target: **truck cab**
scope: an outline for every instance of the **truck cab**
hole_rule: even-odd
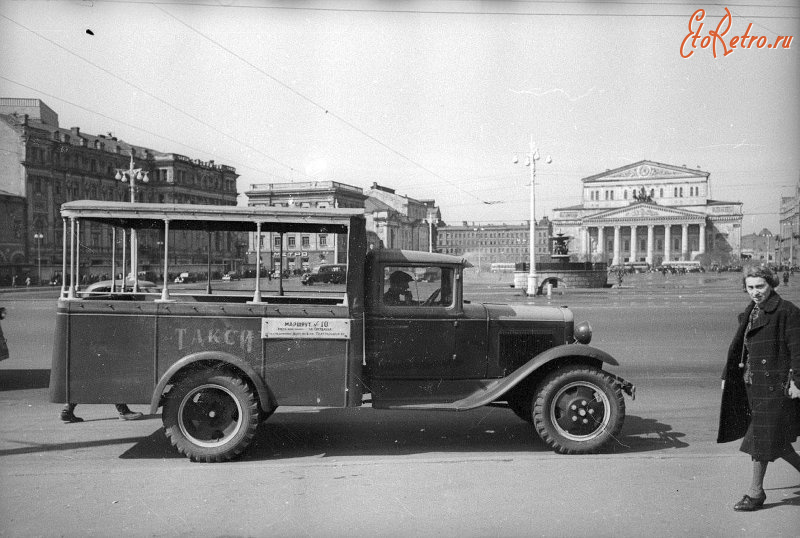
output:
[[[618,364],[610,355],[588,345],[591,339],[591,326],[584,322],[576,328],[571,310],[565,307],[473,303],[464,297],[465,270],[472,266],[467,260],[447,255],[410,251],[384,251],[369,252],[366,263],[365,358],[365,376],[371,388],[371,403],[376,408],[462,411],[484,405],[506,405],[521,418],[533,424],[542,439],[557,451],[564,453],[584,453],[598,450],[621,429],[625,411],[623,394],[635,395],[633,384],[603,370],[603,365],[614,366]],[[425,274],[425,279],[413,278]]]

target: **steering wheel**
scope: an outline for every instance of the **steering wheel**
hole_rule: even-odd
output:
[[[440,294],[441,290],[441,288],[437,288],[422,304],[422,306],[432,306]]]

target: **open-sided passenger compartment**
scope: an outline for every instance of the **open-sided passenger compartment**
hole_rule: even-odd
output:
[[[347,251],[365,252],[367,247],[363,243],[363,209],[212,206],[180,204],[150,204],[81,200],[65,203],[62,207],[64,260],[62,269],[67,278],[62,279],[61,299],[70,300],[142,301],[218,303],[249,303],[327,305],[347,305],[364,294],[351,284],[360,280],[349,278],[340,292],[328,289],[323,296],[313,292],[299,292],[284,289],[282,276],[278,278],[278,290],[263,290],[261,286],[262,278],[255,278],[252,290],[211,290],[210,270],[207,274],[209,291],[179,287],[171,289],[169,280],[171,234],[177,231],[242,232],[261,234],[271,232],[283,234],[297,232],[310,233],[347,234]],[[80,252],[85,246],[80,244],[80,227],[86,223],[111,227],[114,238],[117,230],[131,230],[130,239],[131,248],[130,277],[135,282],[130,290],[116,290],[117,279],[112,289],[99,293],[88,293],[80,288]],[[157,230],[160,234],[159,244],[163,244],[163,280],[158,291],[152,288],[141,290],[136,285],[139,273],[136,231]],[[260,249],[256,249],[256,275],[260,274],[262,263]],[[116,252],[110,251],[112,275],[116,273]],[[347,272],[357,271],[359,276],[363,269],[351,267]],[[125,274],[128,266],[120,270]],[[341,253],[346,260],[347,253]]]

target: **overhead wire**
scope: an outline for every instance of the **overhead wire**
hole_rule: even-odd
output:
[[[414,166],[467,195],[483,202],[479,197],[463,189],[456,183],[445,178],[374,136],[359,127],[350,121],[304,94],[248,60],[237,53],[168,11],[163,9],[154,3],[155,8],[159,10],[201,37],[232,56],[290,92],[302,100],[338,121]]]
[[[483,9],[467,10],[424,9],[416,8],[411,9],[363,7],[336,7],[314,6],[299,4],[267,5],[262,3],[248,4],[225,5],[217,3],[187,0],[170,1],[158,0],[146,2],[134,0],[95,0],[104,3],[133,4],[147,3],[154,5],[200,7],[231,9],[239,9],[350,13],[378,13],[428,15],[492,16],[541,17],[626,17],[649,18],[686,18],[686,13],[623,13],[594,11],[590,12],[550,11],[491,11]],[[676,2],[606,2],[602,3],[576,0],[571,2],[542,1],[538,2],[504,2],[509,4],[547,5],[561,7],[574,5],[599,7],[611,5],[645,7],[686,7],[687,4]],[[782,9],[791,9],[796,6],[761,4],[733,4],[711,2],[703,5],[716,7]],[[797,19],[797,16],[747,15],[750,19]],[[484,2],[472,2],[484,6],[490,3]]]
[[[203,38],[230,54],[303,100],[410,163],[431,175],[484,204],[491,203],[470,192],[426,167],[363,130],[356,125],[285,83],[257,66],[173,14],[161,8],[160,5],[183,6],[187,2],[135,2],[114,1],[106,3],[146,3],[150,4]],[[115,78],[131,86],[175,110],[221,134],[263,155],[274,162],[295,172],[299,172],[295,168],[221,131],[212,125],[172,104],[152,93],[85,58],[52,40],[6,16],[0,14],[4,18]],[[316,8],[276,6],[251,6],[237,5],[221,7],[285,9],[305,9],[316,10]],[[191,148],[197,151],[203,151],[146,130],[125,122],[119,122],[153,135]],[[794,6],[777,6],[753,4],[735,4],[730,7],[751,7],[790,8]],[[608,2],[609,4],[630,5],[668,5],[643,2]],[[553,3],[558,4],[572,3],[583,4],[586,2],[550,2],[544,1],[529,1],[524,3],[539,4]],[[490,178],[474,178],[465,180],[459,180],[460,184],[486,181]],[[62,99],[62,101],[107,118],[113,118]],[[353,11],[352,9],[332,8],[324,8],[325,11]],[[193,5],[212,7],[219,7],[216,5],[194,2]],[[400,10],[403,12],[438,13],[433,11],[417,10],[412,11]],[[392,10],[355,10],[362,11],[395,12]],[[247,168],[275,176],[275,174],[244,166]],[[684,5],[677,3],[671,3],[671,5]],[[483,14],[492,14],[492,12],[483,12]],[[18,82],[5,79],[17,84]],[[488,187],[484,190],[497,187]]]
[[[86,63],[152,98],[174,110],[207,127],[215,132],[248,148],[265,157],[273,162],[286,168],[293,172],[300,172],[290,165],[279,160],[251,145],[233,136],[222,131],[213,125],[198,117],[165,100],[139,85],[118,75],[110,70],[73,51],[57,42],[5,15],[0,14],[0,18],[7,20],[43,40]]]
[[[0,79],[4,80],[11,83],[72,106],[90,113],[132,128],[139,131],[156,137],[166,141],[171,142],[200,153],[206,153],[206,151],[188,144],[186,142],[177,140],[149,130],[121,119],[113,117],[103,113],[65,99],[12,79],[0,74]],[[246,166],[242,168],[247,168],[273,177],[277,177],[274,173]]]

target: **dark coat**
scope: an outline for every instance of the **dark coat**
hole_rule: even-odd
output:
[[[800,387],[800,310],[792,303],[783,299],[773,291],[754,321],[748,334],[749,349],[748,360],[753,376],[753,385],[746,386],[743,379],[743,370],[740,366],[748,320],[754,305],[752,301],[743,313],[739,315],[739,325],[729,349],[725,368],[722,377],[725,381],[721,406],[718,437],[717,442],[727,442],[741,438],[747,433],[742,449],[760,459],[772,460],[781,454],[773,454],[772,448],[793,442],[800,433],[800,400],[789,400],[784,394],[783,384],[787,381],[788,371],[792,369],[796,386]]]

